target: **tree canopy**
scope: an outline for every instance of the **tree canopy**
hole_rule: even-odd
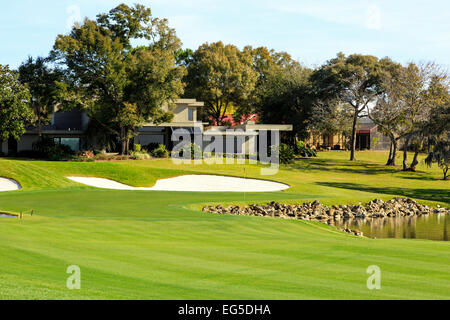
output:
[[[316,90],[316,94],[324,99],[338,99],[343,103],[347,104],[352,110],[352,120],[353,118],[351,145],[351,160],[355,160],[357,129],[358,119],[364,116],[367,106],[375,102],[378,97],[382,92],[380,84],[382,76],[384,72],[383,65],[384,61],[380,61],[377,57],[366,55],[353,54],[349,56],[339,53],[336,58],[330,60],[324,65],[315,71],[311,78]]]
[[[176,65],[176,53],[181,44],[173,29],[168,26],[167,20],[152,17],[150,9],[138,4],[133,7],[122,4],[107,13],[98,15],[96,21],[85,19],[83,25],[74,27],[69,35],[59,35],[56,40],[52,54],[53,59],[64,66],[68,82],[60,85],[64,105],[76,105],[88,111],[89,116],[110,132],[118,136],[122,143],[122,153],[129,152],[129,139],[134,136],[139,125],[145,122],[159,123],[170,120],[172,115],[164,111],[161,107],[174,101],[183,91],[182,78],[184,74],[184,67]],[[133,40],[143,40],[144,45],[133,47]]]
[[[193,54],[190,62],[188,68],[186,93],[204,101],[208,114],[213,117],[217,124],[222,124],[223,118],[227,113],[231,105],[244,106],[248,104],[257,83],[257,74],[252,67],[252,55],[246,50],[241,51],[235,45],[226,45],[220,42],[214,43],[206,43],[200,46]]]
[[[279,65],[270,69],[265,75],[264,82],[259,86],[256,110],[259,114],[263,123],[284,124],[294,124],[294,131],[290,138],[291,142],[297,138],[305,139],[308,135],[308,128],[312,114],[312,96],[310,84],[308,80],[311,70],[304,68],[299,63],[294,63],[281,66]]]
[[[18,73],[9,69],[9,67],[0,65],[0,141],[6,141],[11,137],[17,140],[25,133],[27,124],[31,122],[33,118],[33,114],[32,110],[29,106],[29,102],[31,97],[28,87],[20,82]]]
[[[21,64],[18,70],[19,74],[19,78],[22,83],[27,84],[31,94],[30,105],[34,112],[35,116],[34,122],[36,123],[38,131],[38,135],[41,136],[41,124],[47,124],[56,104],[57,88],[56,82],[63,81],[63,75],[60,70],[48,67],[47,59],[40,57],[36,59],[29,57],[28,60]]]

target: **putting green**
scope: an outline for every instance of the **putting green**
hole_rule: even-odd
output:
[[[242,177],[260,178],[260,166],[228,165],[193,165],[177,166],[168,160],[109,163],[59,163],[0,159],[0,176],[9,176],[22,184],[22,190],[0,194],[0,210],[8,212],[25,212],[24,219],[0,219],[0,299],[450,299],[450,243],[419,240],[363,239],[344,234],[331,227],[318,223],[250,217],[213,215],[199,212],[204,204],[261,203],[274,200],[282,202],[304,202],[318,199],[327,204],[359,203],[378,198],[386,200],[396,196],[411,197],[428,204],[449,206],[450,184],[435,179],[441,174],[438,168],[429,169],[420,164],[418,174],[402,173],[396,168],[384,168],[385,153],[358,153],[359,163],[349,163],[345,153],[322,153],[318,159],[298,160],[295,164],[282,168],[277,175],[269,178],[293,186],[287,191],[261,193],[207,193],[152,191],[147,192],[131,191],[101,190],[78,184],[65,178],[69,176],[97,176],[138,187],[152,187],[157,180],[189,174],[215,174]],[[66,288],[67,266],[81,267],[82,290],[71,291]],[[373,265],[380,266],[382,273],[382,289],[372,291],[367,288],[367,268]],[[35,215],[28,215],[33,208]]]

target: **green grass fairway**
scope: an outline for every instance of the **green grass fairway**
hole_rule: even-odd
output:
[[[0,299],[450,299],[450,242],[437,242],[421,240],[370,239],[353,237],[320,223],[265,218],[211,215],[199,211],[204,204],[223,203],[303,202],[317,200],[327,204],[343,204],[364,202],[377,198],[390,199],[396,196],[412,197],[425,203],[450,206],[450,181],[437,180],[443,177],[439,169],[419,165],[420,173],[403,173],[397,168],[383,167],[387,154],[383,152],[360,152],[356,163],[349,163],[347,152],[320,153],[320,158],[299,160],[293,165],[283,167],[276,176],[260,177],[260,166],[240,165],[175,165],[169,160],[104,163],[66,163],[0,159],[0,175],[16,179],[24,186],[21,191],[0,193],[0,212],[28,212],[33,208],[37,214],[33,216],[26,214],[23,219],[0,219]],[[65,178],[70,175],[104,177],[135,186],[151,186],[160,178],[196,173],[204,173],[243,176],[245,170],[247,177],[264,178],[290,184],[292,188],[283,192],[265,193],[190,193],[100,190],[78,184]],[[66,268],[71,265],[81,266],[82,290],[71,291],[66,288]],[[367,267],[378,265],[382,271],[382,290],[367,290]]]

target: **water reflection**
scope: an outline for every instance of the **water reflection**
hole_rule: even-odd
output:
[[[3,218],[16,218],[18,217],[4,214],[0,214],[0,219]]]
[[[450,219],[449,215],[443,214],[433,214],[435,215],[430,215],[403,217],[362,219],[354,219],[335,221],[334,223],[337,227],[344,228],[348,228],[354,230],[362,231],[366,237],[375,238],[395,238],[418,239],[426,239],[440,241],[449,241],[449,229]]]

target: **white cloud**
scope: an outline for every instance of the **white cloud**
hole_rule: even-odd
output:
[[[364,26],[366,17],[367,5],[360,2],[345,1],[345,4],[340,1],[330,0],[316,1],[308,0],[299,2],[287,0],[282,0],[276,3],[272,4],[273,9],[286,13],[305,15],[329,22],[350,25],[357,25]]]
[[[382,24],[381,11],[379,6],[377,5],[370,5],[367,10],[367,15],[366,26],[368,29],[379,30],[382,28]]]
[[[76,5],[72,5],[68,7],[67,6],[66,12],[69,16],[66,21],[66,25],[69,30],[76,24],[82,22],[81,11],[80,7]]]

